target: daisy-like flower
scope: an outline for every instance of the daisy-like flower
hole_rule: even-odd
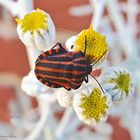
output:
[[[23,18],[20,19],[16,18],[17,24],[17,30],[19,37],[24,44],[28,47],[35,48],[39,50],[45,51],[51,48],[52,44],[54,43],[55,37],[55,27],[51,18],[47,13],[42,10],[38,9],[26,14]]]
[[[81,31],[77,36],[75,40],[73,50],[80,51],[84,52],[85,48],[86,45],[86,57],[89,63],[95,63],[100,60],[104,60],[107,54],[108,48],[109,50],[108,45],[106,41],[106,37],[102,35],[99,32],[95,32],[92,27],[92,25],[90,25],[90,28],[86,30]]]
[[[133,82],[131,74],[128,70],[123,68],[117,67],[112,67],[103,72],[103,74],[101,78],[102,80],[102,84],[107,93],[109,93],[111,95],[113,103],[118,102],[122,100],[133,93]]]
[[[84,122],[88,124],[94,124],[100,121],[105,121],[107,118],[109,109],[110,109],[111,104],[111,100],[110,95],[109,95],[105,93],[98,87],[94,87],[94,89],[92,85],[92,89],[90,86],[90,91],[86,90],[88,91],[85,90],[81,93],[79,93],[74,96],[73,105],[75,111],[79,119]]]
[[[57,90],[56,95],[58,102],[62,107],[68,107],[72,106],[73,98],[74,94],[70,91],[64,90],[66,89],[60,88],[62,89]]]

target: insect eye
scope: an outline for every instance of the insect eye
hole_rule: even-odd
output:
[[[71,49],[73,49],[73,47],[75,46],[71,45]]]

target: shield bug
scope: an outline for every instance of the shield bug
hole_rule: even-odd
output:
[[[35,65],[35,74],[38,80],[45,85],[54,88],[58,88],[62,87],[68,90],[75,89],[75,90],[79,88],[83,82],[83,81],[88,82],[88,75],[91,73],[92,69],[92,65],[88,64],[88,63],[85,56],[87,40],[86,42],[86,35],[85,37],[85,49],[84,53],[80,51],[78,52],[69,52],[59,43],[55,44],[50,50],[43,53],[37,58]]]

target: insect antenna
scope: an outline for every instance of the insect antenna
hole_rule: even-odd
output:
[[[54,49],[57,45],[61,48],[63,48],[61,44],[62,43],[57,42],[59,43],[57,43],[51,48]]]
[[[104,94],[105,94],[105,93],[101,85],[95,77],[90,74],[94,79],[97,83]]]
[[[85,35],[85,44],[84,55],[85,57],[87,46],[87,37]]]
[[[91,64],[91,66],[93,66],[101,60],[103,56],[107,53],[107,49],[103,54],[95,63]]]

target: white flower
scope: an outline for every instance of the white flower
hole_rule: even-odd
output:
[[[133,93],[134,87],[133,88],[133,83],[131,73],[127,70],[123,68],[117,67],[112,67],[103,72],[103,74],[101,78],[102,80],[102,82],[101,82],[103,86],[106,91],[106,92],[110,94],[112,98],[113,103],[118,102],[122,100]]]
[[[71,37],[67,39],[65,45],[69,52],[70,51],[76,51],[73,49],[75,48],[71,46],[73,46],[76,39],[76,36],[71,36]]]
[[[111,99],[110,95],[109,95],[104,92],[98,87],[92,87],[87,85],[87,86],[84,90],[79,93],[78,93],[74,96],[73,105],[75,111],[79,119],[84,122],[88,124],[94,124],[100,121],[105,121],[107,118],[111,104]],[[94,83],[93,84],[94,86]]]
[[[57,90],[56,93],[57,99],[59,104],[63,107],[68,107],[72,106],[73,99],[74,93],[73,95],[72,91],[68,91],[62,88],[61,88]]]
[[[28,47],[35,48],[39,50],[45,51],[50,49],[51,48],[53,43],[54,43],[55,37],[55,27],[51,18],[47,13],[42,10],[38,9],[24,15],[24,17],[20,19],[17,18],[16,20],[18,24],[17,26],[17,30],[19,37],[24,44]]]
[[[31,71],[28,75],[23,78],[21,83],[21,87],[24,92],[31,96],[37,96],[43,94],[49,94],[47,93],[53,94],[55,90],[52,88],[50,88],[46,86],[39,82],[35,76],[34,71]]]

